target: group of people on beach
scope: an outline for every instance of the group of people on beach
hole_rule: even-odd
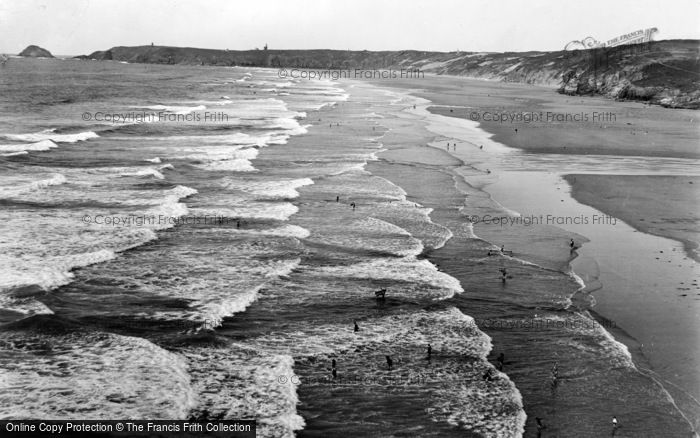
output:
[[[550,384],[553,391],[557,388],[559,381],[558,362],[554,362],[550,372]],[[495,370],[489,367],[483,374],[482,379],[487,382],[496,381],[498,377]],[[502,351],[496,359],[495,369],[502,373],[505,366],[505,355]],[[539,417],[535,417],[536,425],[538,431],[537,436],[540,437],[542,433],[547,427],[544,423],[543,419]],[[504,267],[499,269],[502,283],[505,284],[509,277],[507,269]],[[394,361],[390,355],[385,355],[386,365],[389,371],[393,370]],[[331,372],[333,379],[337,378],[337,363],[335,359],[332,359],[331,368]],[[612,436],[615,436],[618,427],[618,420],[614,415],[612,418]],[[432,358],[432,346],[428,343],[426,359],[430,362]],[[383,289],[375,294],[378,300],[383,299],[387,289]],[[502,244],[498,253],[505,255],[512,255],[512,251],[506,251]],[[361,329],[356,320],[353,320],[353,332],[357,333]],[[573,238],[569,242],[570,251],[578,249]],[[356,207],[355,201],[349,204],[354,211]],[[336,196],[336,202],[340,202],[340,196]],[[448,142],[446,147],[449,151],[450,143]],[[453,151],[456,147],[456,143],[453,144]],[[492,250],[490,250],[488,255],[492,255]]]
[[[550,371],[550,383],[553,391],[558,386],[559,374],[558,362],[555,361]],[[498,376],[494,369],[489,366],[482,376],[482,379],[487,382],[498,380]],[[505,355],[502,351],[496,358],[496,370],[502,373],[505,366]],[[536,436],[541,437],[543,432],[547,427],[544,423],[543,419],[539,417],[535,417],[538,435]],[[612,430],[611,435],[614,437],[619,426],[616,416],[612,416]],[[337,378],[337,364],[336,359],[332,359],[331,366],[331,372],[333,379]],[[389,371],[393,370],[394,361],[390,355],[385,355],[386,364]],[[431,361],[432,357],[432,345],[428,342],[427,349],[426,360]],[[353,330],[356,334],[360,329],[357,320],[353,320]]]

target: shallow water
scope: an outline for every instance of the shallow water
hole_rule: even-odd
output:
[[[661,382],[696,427],[700,422],[700,377],[696,371],[700,365],[700,358],[690,346],[698,344],[700,304],[693,292],[700,271],[696,262],[687,255],[679,242],[639,232],[620,220],[577,202],[570,195],[570,186],[561,176],[571,173],[637,175],[697,175],[699,160],[682,158],[559,154],[533,154],[499,144],[484,136],[478,141],[485,146],[483,150],[472,143],[459,143],[458,157],[476,157],[477,166],[460,168],[459,173],[473,185],[483,188],[495,202],[507,207],[502,215],[476,215],[474,228],[479,235],[493,241],[510,227],[534,238],[510,240],[499,238],[510,250],[528,254],[528,260],[542,264],[556,253],[566,254],[568,238],[573,238],[578,248],[571,267],[586,284],[586,290],[576,299],[589,303],[596,312],[630,335],[642,362],[639,366],[655,380]],[[454,122],[447,117],[430,115],[437,127],[443,122],[449,127],[455,124],[476,125],[468,120]],[[538,238],[538,233],[550,233],[560,238],[550,239]],[[572,236],[562,235],[556,229],[568,231]]]
[[[505,374],[488,383],[481,376],[493,367],[486,359],[492,343],[467,314],[439,303],[462,292],[460,283],[421,257],[424,251],[444,246],[453,233],[430,220],[430,210],[407,200],[403,189],[363,169],[381,150],[382,127],[372,122],[371,106],[381,93],[364,94],[355,102],[346,101],[349,93],[335,84],[281,82],[265,70],[128,65],[71,61],[20,60],[3,79],[9,92],[3,96],[2,116],[9,122],[1,142],[6,153],[1,159],[3,216],[9,226],[0,240],[5,257],[2,276],[2,366],[8,373],[0,399],[12,407],[3,418],[69,417],[79,412],[90,418],[256,418],[263,436],[288,436],[305,427],[303,434],[336,433],[519,436],[525,419],[518,391]],[[222,111],[230,118],[224,123],[171,122],[151,119],[129,123],[75,122],[85,112],[161,111],[168,117],[202,115],[208,110]],[[18,111],[39,111],[42,121],[16,117]],[[337,380],[330,381],[329,358],[338,360]],[[373,293],[384,286],[389,292],[385,302],[376,301]],[[429,362],[424,358],[428,342],[435,351]],[[47,388],[54,388],[50,404],[44,403]],[[62,370],[35,378],[44,369]],[[107,382],[125,382],[121,388],[112,388]],[[394,358],[391,371],[387,367],[386,356]],[[41,84],[40,93],[25,85]],[[353,319],[361,329],[353,333]]]
[[[514,176],[508,188],[509,197],[499,197],[496,190],[487,194],[477,189],[491,190],[497,178],[503,178],[503,171],[489,163],[497,171],[483,179],[470,180],[475,169],[456,162],[447,173],[444,165],[427,166],[423,157],[416,164],[400,163],[392,156],[384,163],[372,164],[368,169],[379,172],[403,187],[413,199],[435,209],[432,219],[454,231],[454,236],[442,249],[430,254],[430,258],[443,270],[460,280],[465,292],[454,299],[464,311],[475,317],[481,328],[493,338],[496,353],[500,350],[506,353],[506,371],[521,391],[531,427],[525,432],[535,435],[534,416],[543,418],[549,432],[580,436],[601,436],[612,411],[631,423],[624,432],[633,436],[686,435],[690,428],[655,376],[647,377],[646,362],[634,364],[628,351],[587,314],[591,301],[570,300],[582,284],[571,272],[567,262],[571,256],[567,243],[572,236],[580,243],[588,241],[585,236],[573,234],[564,227],[518,222],[507,226],[476,220],[486,217],[512,217],[513,211],[505,209],[505,205],[526,215],[529,211],[517,210],[528,205],[540,205],[529,200],[546,197],[536,190],[529,191],[525,197],[520,189],[528,185]],[[549,369],[556,360],[559,366],[561,378],[555,391],[550,386]],[[488,249],[497,249],[502,245],[513,252],[513,256],[487,255]],[[407,98],[399,118],[412,119],[411,98]],[[507,268],[508,278],[504,284],[498,271]],[[409,151],[403,156],[424,157],[424,153]],[[434,143],[437,148],[444,149],[445,140]],[[427,124],[431,130],[437,130],[434,121]],[[448,140],[451,127],[442,133]],[[435,159],[436,164],[446,161],[441,157]],[[433,148],[434,155],[445,154]],[[385,138],[385,148],[392,144]],[[556,191],[557,185],[552,183],[551,190]],[[479,155],[470,153],[468,159]]]
[[[1,288],[0,366],[5,370],[0,399],[9,407],[2,418],[70,417],[78,412],[90,418],[257,418],[261,436],[515,436],[532,435],[534,416],[545,417],[553,434],[599,437],[612,410],[625,420],[633,437],[688,430],[658,385],[639,372],[627,351],[570,299],[581,286],[568,270],[568,253],[516,250],[526,242],[541,241],[541,248],[571,235],[562,229],[482,228],[465,220],[466,215],[505,214],[503,207],[463,178],[464,164],[426,145],[435,139],[422,115],[401,111],[413,102],[400,95],[359,84],[281,81],[267,70],[21,60],[3,80],[8,93],[2,96],[0,112],[8,127],[1,142],[9,156],[0,157],[0,196],[7,227],[0,237],[4,255]],[[226,123],[160,123],[111,124],[76,121],[82,112],[104,110],[119,112],[136,109],[185,116],[216,108],[231,116]],[[500,243],[515,249],[512,257],[486,255]],[[550,387],[549,370],[556,360],[561,370],[557,388]],[[504,372],[496,371],[493,358],[505,350]],[[41,120],[16,116],[21,111],[39,113]],[[380,288],[388,290],[385,301],[374,298]],[[501,282],[501,268],[509,270],[507,283]],[[42,84],[37,92],[24,84]],[[495,379],[483,379],[489,369]]]

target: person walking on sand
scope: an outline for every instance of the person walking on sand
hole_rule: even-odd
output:
[[[432,348],[430,344],[428,344],[427,351],[427,358],[430,362],[432,353]]]
[[[612,419],[612,432],[611,436],[615,436],[616,433],[619,426],[618,423],[616,416],[613,416]]]
[[[352,207],[353,211],[355,210],[356,206],[357,205],[353,202],[349,205]]]
[[[393,362],[390,356],[386,355],[386,359],[387,365],[389,370],[392,370]]]
[[[354,332],[358,332],[359,330],[359,326],[356,321],[355,319],[354,322]]]
[[[501,268],[500,271],[502,275],[502,281],[505,285],[507,277],[507,272],[506,268]]]
[[[339,202],[339,196],[336,196],[336,202]]]
[[[575,243],[574,239],[570,239],[570,241],[569,245],[572,251],[573,250],[575,249]]]

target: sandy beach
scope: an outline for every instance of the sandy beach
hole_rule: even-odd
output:
[[[462,161],[455,171],[468,183],[467,196],[481,192],[506,210],[505,216],[537,217],[551,215],[552,223],[506,227],[483,223],[473,225],[476,235],[498,245],[503,244],[520,258],[559,270],[574,257],[573,269],[588,286],[572,298],[576,305],[592,309],[594,318],[612,323],[608,330],[631,351],[639,368],[657,382],[661,382],[691,423],[698,424],[699,376],[690,370],[698,369],[699,358],[684,347],[688,343],[694,345],[698,339],[697,263],[688,257],[697,240],[696,212],[691,211],[697,201],[696,174],[692,167],[698,146],[691,142],[696,128],[689,114],[648,108],[643,105],[584,99],[571,104],[583,107],[583,112],[591,114],[595,111],[624,112],[642,117],[647,139],[671,137],[675,142],[661,145],[655,140],[640,144],[627,124],[601,133],[600,125],[588,124],[573,127],[578,132],[569,139],[571,127],[544,123],[535,130],[528,124],[479,125],[495,136],[459,132],[470,127],[446,121],[431,145]],[[520,95],[529,96],[526,102],[549,108],[548,98],[561,110],[561,102],[570,99],[545,89],[451,78],[441,78],[410,93],[431,102],[423,102],[431,113],[448,115],[452,120],[469,117],[463,105],[476,99],[512,102],[521,110],[525,107]],[[570,237],[582,248],[571,254],[566,247]],[[578,225],[566,219],[583,217],[590,223]],[[501,145],[524,151],[514,156]],[[590,141],[603,145],[592,149]],[[677,240],[657,239],[652,234]],[[588,173],[570,173],[574,168]],[[631,253],[637,255],[632,262],[627,255]],[[532,136],[520,136],[524,132],[533,132]],[[465,119],[465,125],[476,125]]]
[[[700,262],[700,256],[697,251],[700,240],[700,218],[697,207],[700,200],[699,179],[695,176],[588,175],[572,174],[565,177],[566,181],[572,186],[572,196],[581,202],[622,220],[639,231],[673,239],[683,243],[686,253]]]

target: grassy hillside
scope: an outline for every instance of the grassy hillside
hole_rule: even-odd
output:
[[[443,74],[504,81],[521,82],[556,87],[563,93],[579,95],[596,94],[618,99],[640,100],[669,107],[700,109],[700,42],[696,40],[669,40],[637,45],[579,51],[488,53],[399,51],[288,50],[264,50],[236,51],[158,46],[116,47],[106,51],[99,51],[79,58],[87,59],[128,61],[134,63],[184,64],[205,65],[274,67],[317,69],[419,69],[426,73]]]

